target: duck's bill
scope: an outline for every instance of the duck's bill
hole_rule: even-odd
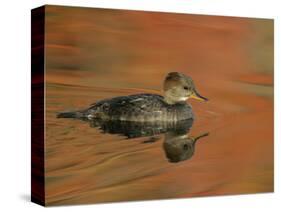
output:
[[[208,101],[208,99],[207,98],[202,96],[195,90],[191,96],[191,98],[198,99],[196,100],[203,101]]]

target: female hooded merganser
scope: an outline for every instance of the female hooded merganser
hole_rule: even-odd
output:
[[[78,118],[91,120],[95,119],[108,120],[132,121],[135,122],[154,122],[158,121],[165,122],[175,122],[193,118],[192,107],[185,101],[189,98],[194,98],[200,100],[207,101],[208,99],[200,95],[196,90],[192,79],[184,74],[177,72],[171,72],[166,77],[164,83],[164,96],[153,94],[137,94],[133,95],[116,97],[99,101],[93,104],[88,109],[71,112],[62,112],[57,115],[58,118]]]

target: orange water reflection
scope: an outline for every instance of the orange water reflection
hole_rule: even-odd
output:
[[[48,5],[46,14],[47,94],[46,101],[47,107],[46,120],[47,124],[46,163],[46,200],[48,205],[153,199],[264,192],[273,191],[273,22],[269,20],[172,14],[56,7]],[[189,133],[193,135],[199,135],[205,132],[210,132],[209,136],[197,143],[195,154],[188,160],[177,163],[169,163],[163,150],[164,134],[155,142],[143,145],[147,137],[127,139],[123,136],[102,133],[99,129],[89,127],[88,123],[77,120],[55,119],[57,111],[83,108],[99,99],[142,92],[161,93],[162,82],[166,73],[177,70],[191,76],[201,94],[211,99],[207,104],[190,100],[197,117]]]

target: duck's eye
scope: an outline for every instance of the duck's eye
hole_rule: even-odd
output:
[[[188,90],[190,89],[186,86],[182,87],[186,90]]]
[[[188,145],[186,144],[184,144],[183,147],[184,150],[187,150],[188,149]]]

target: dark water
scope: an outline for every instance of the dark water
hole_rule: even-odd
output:
[[[269,20],[198,16],[175,14],[124,12],[71,8],[47,7],[46,40],[46,76],[47,80],[46,91],[46,200],[49,205],[171,198],[263,192],[273,191],[273,22]],[[211,100],[206,103],[189,100],[193,107],[196,118],[193,122],[180,123],[176,126],[158,125],[140,125],[129,123],[98,123],[69,119],[56,119],[57,111],[71,110],[83,108],[100,99],[145,92],[161,94],[162,82],[167,73],[174,70],[182,72],[192,77],[200,93]]]

